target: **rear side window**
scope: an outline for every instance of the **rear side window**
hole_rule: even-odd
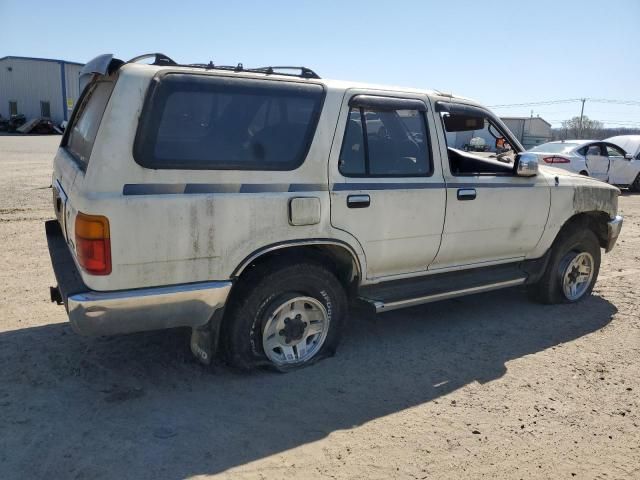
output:
[[[138,129],[134,151],[135,160],[144,167],[158,169],[292,170],[303,164],[316,128],[324,97],[323,86],[311,84],[176,74],[168,74],[157,81],[148,95]]]
[[[103,116],[105,109],[114,87],[115,83],[102,81],[90,84],[87,91],[83,93],[80,103],[77,105],[78,110],[74,113],[72,123],[69,127],[69,132],[66,142],[66,148],[85,169],[88,163],[99,126]]]
[[[345,177],[383,177],[428,176],[432,173],[430,153],[424,115],[422,111],[406,109],[388,110],[377,110],[373,108],[351,107],[347,124],[339,161],[339,170]]]

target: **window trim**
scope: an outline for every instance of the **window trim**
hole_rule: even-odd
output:
[[[360,94],[356,94],[350,98],[347,104],[348,109],[347,116],[347,121],[344,128],[342,139],[342,143],[338,158],[338,171],[344,178],[428,178],[434,176],[434,157],[428,120],[426,114],[428,110],[426,104],[423,100],[419,99],[396,97],[386,97]],[[428,169],[427,173],[407,174],[368,174],[369,168],[368,135],[367,133],[365,109],[385,112],[401,110],[416,110],[422,118],[423,125],[426,136],[426,150],[428,154],[427,165]],[[365,174],[360,174],[344,173],[341,168],[340,161],[344,147],[344,142],[349,124],[349,119],[352,109],[357,109],[359,113],[361,121],[363,136],[363,148],[365,156]],[[376,105],[385,106],[379,109]]]
[[[222,75],[211,75],[172,70],[157,73],[152,80],[146,94],[136,130],[132,153],[135,162],[145,169],[164,170],[224,171],[292,171],[298,169],[305,163],[316,135],[327,92],[325,85],[319,82],[288,80],[275,80],[250,77],[233,77]],[[216,165],[211,162],[205,165],[201,162],[177,162],[157,161],[149,150],[149,145],[154,146],[157,138],[161,118],[155,114],[159,104],[159,100],[164,100],[165,106],[167,94],[173,92],[160,90],[162,80],[171,75],[186,77],[193,77],[217,83],[229,83],[233,85],[259,85],[267,81],[267,85],[292,84],[303,86],[311,85],[321,87],[322,91],[318,102],[310,120],[312,126],[306,136],[299,156],[295,162],[285,163],[240,164],[222,163]]]

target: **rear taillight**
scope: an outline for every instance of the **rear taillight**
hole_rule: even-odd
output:
[[[75,222],[75,231],[76,251],[78,262],[83,269],[89,273],[95,275],[107,275],[111,273],[111,260],[109,221],[105,216],[89,215],[78,212]]]
[[[543,161],[548,164],[557,164],[570,163],[570,160],[564,157],[555,156],[551,156],[549,157],[545,157],[544,156]]]

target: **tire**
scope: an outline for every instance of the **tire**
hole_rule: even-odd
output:
[[[545,271],[539,281],[528,287],[530,296],[533,300],[546,304],[573,303],[581,300],[590,295],[597,279],[600,267],[601,253],[598,239],[592,230],[588,229],[586,225],[575,225],[560,233],[553,246],[550,258]],[[589,274],[585,273],[589,269]]]
[[[228,364],[242,370],[250,370],[259,367],[266,367],[284,372],[307,366],[323,358],[334,354],[340,340],[347,311],[347,299],[344,288],[333,273],[318,263],[306,259],[301,262],[287,265],[280,261],[270,261],[256,267],[240,279],[223,322],[223,340]]]
[[[640,192],[640,172],[636,177],[633,183],[629,186],[629,190],[632,192]]]

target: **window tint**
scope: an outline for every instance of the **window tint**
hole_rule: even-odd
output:
[[[324,92],[320,85],[254,80],[229,79],[193,75],[169,74],[160,81],[147,102],[138,131],[134,153],[137,162],[146,167],[155,168],[184,169],[289,170],[296,168],[302,164],[311,142],[320,113]]]
[[[99,126],[101,121],[108,101],[115,84],[114,82],[97,82],[88,86],[88,90],[83,95],[77,111],[74,115],[73,122],[69,127],[70,131],[66,144],[67,150],[85,167],[88,163]]]
[[[395,176],[428,176],[431,172],[431,163],[424,114],[416,110],[403,110],[379,111],[368,108],[351,108],[347,124],[339,161],[339,171],[346,176],[370,176],[374,177]]]

